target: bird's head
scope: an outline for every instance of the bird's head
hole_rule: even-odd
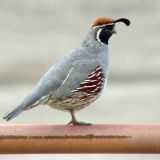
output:
[[[119,22],[123,22],[124,24],[128,26],[130,25],[130,21],[129,20],[125,18],[121,18],[116,20],[114,20],[110,18],[105,17],[101,17],[99,18],[98,18],[94,21],[92,25],[92,29],[94,33],[94,37],[96,41],[100,42],[98,43],[108,44],[108,41],[111,36],[116,33],[115,28],[115,24]]]

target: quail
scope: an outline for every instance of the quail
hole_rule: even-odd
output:
[[[80,47],[75,49],[63,57],[49,69],[39,81],[36,85],[22,101],[10,112],[3,117],[7,121],[12,119],[24,111],[30,109],[39,105],[48,105],[53,108],[64,111],[68,111],[71,115],[71,120],[68,124],[79,125],[87,125],[90,123],[81,122],[77,120],[75,116],[75,112],[79,110],[84,108],[96,100],[101,94],[106,86],[108,74],[109,55],[108,46],[108,42],[111,36],[116,33],[115,28],[115,23],[122,22],[129,27],[130,22],[127,18],[122,18],[115,20],[110,18],[104,17],[100,17],[95,20],[84,38],[81,43]]]

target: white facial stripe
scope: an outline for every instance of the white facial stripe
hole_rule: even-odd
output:
[[[114,23],[107,23],[109,24],[105,24],[108,25],[114,25]]]
[[[99,37],[102,30],[102,28],[101,28],[97,31],[96,38],[98,42],[102,43]]]

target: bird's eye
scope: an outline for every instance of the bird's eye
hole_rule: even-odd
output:
[[[114,29],[114,25],[113,24],[111,25],[106,25],[106,29],[109,30],[113,30]]]

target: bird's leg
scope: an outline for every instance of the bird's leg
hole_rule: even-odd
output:
[[[91,123],[81,122],[77,121],[76,116],[75,118],[74,111],[73,110],[69,110],[70,114],[71,114],[71,118],[72,118],[70,122],[67,124],[78,125],[91,125]]]

